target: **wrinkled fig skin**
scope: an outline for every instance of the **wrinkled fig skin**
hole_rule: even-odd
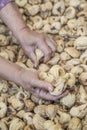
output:
[[[56,51],[53,55],[47,62],[43,62],[44,58],[44,53],[40,49],[36,48],[34,50],[38,64],[37,68],[39,79],[48,82],[53,85],[53,90],[47,94],[47,90],[44,94],[41,89],[36,92],[44,95],[50,96],[49,95],[53,97],[52,101],[41,98],[31,94],[30,92],[19,86],[13,82],[7,81],[0,79],[0,130],[87,130],[87,0],[14,0],[18,6],[19,10],[23,17],[27,25],[31,30],[42,33],[46,33],[51,41],[53,38],[56,43]],[[22,47],[19,46],[19,43],[7,26],[6,26],[0,18],[0,56],[26,69],[33,68],[35,66],[32,60],[26,56]],[[57,95],[57,100],[56,98]]]

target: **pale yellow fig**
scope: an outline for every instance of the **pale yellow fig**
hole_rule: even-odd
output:
[[[60,17],[61,24],[64,25],[67,23],[67,19],[64,15]]]
[[[7,106],[4,102],[0,102],[0,118],[3,118],[6,114],[7,110]]]
[[[57,80],[60,76],[64,76],[65,75],[65,71],[64,70],[61,66],[57,65],[54,65],[54,67],[53,65],[49,71],[50,74],[54,76],[53,77]]]
[[[52,65],[56,65],[60,59],[60,57],[58,53],[55,53],[54,57],[50,60],[47,62],[47,64]]]
[[[71,121],[71,116],[67,113],[59,110],[58,109],[59,121],[61,124],[69,123],[70,119]]]
[[[55,22],[51,24],[49,33],[52,34],[58,34],[58,33],[61,28],[61,23],[59,22]]]
[[[34,110],[35,113],[40,115],[41,116],[46,117],[46,107],[48,106],[44,105],[39,105],[35,107]]]
[[[8,60],[9,58],[9,56],[7,52],[1,51],[0,54],[0,56]]]
[[[71,56],[65,52],[63,52],[60,54],[60,58],[62,61],[66,61],[71,59]]]
[[[87,72],[82,72],[84,73],[81,73],[79,77],[79,81],[84,85],[87,85]]]
[[[19,7],[23,7],[27,4],[27,0],[16,0],[16,2]]]
[[[77,48],[79,50],[83,50],[87,49],[87,37],[85,36],[81,36],[75,40],[74,44],[75,48]]]
[[[51,15],[52,5],[53,4],[49,1],[40,5],[40,14],[42,18],[46,18]]]
[[[38,62],[39,60],[40,62],[41,58],[43,58],[43,54],[41,50],[40,49],[36,49],[35,51],[37,59]]]
[[[32,125],[33,123],[33,118],[34,114],[30,112],[25,112],[23,115],[23,120],[27,122],[28,125]]]
[[[46,120],[44,123],[44,129],[47,130],[53,126],[54,124],[55,123],[51,120]]]
[[[26,63],[26,64],[29,68],[33,68],[34,66],[34,64],[29,58]]]
[[[6,125],[3,121],[0,121],[0,129],[3,130],[8,130],[7,126]]]
[[[54,4],[52,12],[55,17],[55,15],[59,16],[60,15],[64,12],[65,8],[65,4],[63,0],[59,1],[58,1]]]
[[[25,124],[21,119],[17,118],[13,118],[13,119],[10,124],[9,129],[10,130],[17,130],[22,129],[20,130],[24,129]]]
[[[11,106],[10,106],[8,107],[7,108],[7,116],[14,115],[16,114],[16,110]]]
[[[83,68],[79,66],[76,66],[71,69],[71,73],[75,75],[75,77],[79,77],[79,75],[83,72]]]
[[[77,7],[78,7],[81,1],[79,0],[70,0],[70,6]]]
[[[70,86],[68,87],[73,87],[74,86],[76,81],[75,78],[74,74],[70,73],[66,73],[63,77],[65,79],[66,85]]]
[[[60,124],[58,123],[56,124],[55,124],[48,129],[49,130],[64,130]]]
[[[64,42],[62,38],[60,38],[56,40],[57,46],[57,51],[58,53],[63,52],[64,48],[65,47]]]
[[[43,63],[39,65],[39,69],[38,69],[41,73],[42,71],[45,72],[49,71],[50,67],[46,64]]]
[[[32,111],[34,109],[35,105],[35,103],[28,99],[26,100],[24,100],[25,106],[25,110],[28,111]]]
[[[60,103],[70,108],[71,107],[74,105],[75,101],[75,94],[70,94],[70,92],[67,96],[63,97],[60,101]]]
[[[55,87],[53,91],[49,93],[53,95],[58,95],[62,94],[64,90],[65,90],[67,86],[65,84],[65,80],[61,78],[60,77],[54,85]]]
[[[21,110],[16,113],[17,117],[21,118],[22,119],[25,113],[25,111],[23,110]]]
[[[41,29],[43,26],[43,21],[41,17],[39,16],[33,16],[35,17],[30,17],[31,21],[32,19],[33,25],[33,29]]]
[[[76,66],[80,64],[80,62],[81,64],[80,59],[74,58],[75,59],[71,59],[66,62],[67,65],[71,65]]]
[[[12,105],[14,109],[19,110],[20,110],[24,107],[24,103],[20,100],[14,96],[13,96],[9,98],[8,97],[8,102]]]
[[[47,106],[46,107],[46,114],[48,118],[49,116],[49,119],[52,119],[56,116],[57,112],[57,106],[55,105],[51,105],[51,104]]]
[[[74,117],[84,118],[83,117],[87,114],[87,103],[85,104],[84,104],[77,106],[73,106],[70,110],[70,115]]]
[[[73,47],[69,47],[64,49],[66,53],[67,52],[71,57],[75,58],[78,58],[80,56],[80,52]]]
[[[39,74],[39,78],[50,83],[52,83],[54,80],[54,78],[52,74],[44,72],[40,72]]]
[[[12,61],[14,61],[15,57],[15,56],[14,52],[7,49],[6,50],[5,52],[7,52],[9,60]]]
[[[28,0],[28,2],[32,5],[37,4],[41,4],[42,2],[42,0]]]
[[[37,130],[44,130],[44,123],[46,120],[38,114],[35,114],[33,118],[33,123],[34,125]]]
[[[87,103],[87,94],[85,88],[81,85],[80,84],[79,92],[77,94],[77,102],[82,103]]]
[[[16,96],[15,94],[16,98],[17,98],[21,100],[27,100],[25,99],[29,98],[27,94],[24,92],[20,90],[17,94],[16,92]]]
[[[9,44],[9,41],[5,35],[1,34],[0,35],[0,46],[5,46]]]
[[[68,126],[68,130],[82,130],[82,124],[80,119],[76,117],[73,117],[70,121]]]
[[[54,22],[58,22],[60,18],[57,16],[52,16],[47,18],[49,24],[52,24]]]
[[[85,51],[80,57],[80,59],[83,64],[87,64],[87,51]]]
[[[33,16],[39,13],[40,9],[38,5],[34,5],[26,4],[25,9],[28,11],[29,15]]]
[[[71,19],[75,17],[76,13],[76,12],[75,8],[71,6],[72,7],[68,7],[65,11],[65,16],[69,19]]]
[[[8,85],[6,81],[2,80],[0,80],[0,93],[5,92],[9,91],[8,90]]]
[[[74,29],[75,27],[76,19],[75,18],[73,19],[68,20],[67,25],[70,29]]]

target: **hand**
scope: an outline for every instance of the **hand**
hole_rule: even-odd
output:
[[[56,52],[56,43],[54,41],[44,34],[39,33],[31,31],[28,29],[24,28],[23,30],[22,28],[20,35],[19,33],[20,40],[19,40],[22,46],[22,47],[27,55],[35,64],[36,67],[38,65],[38,61],[37,61],[35,53],[35,49],[38,48],[43,52],[44,56],[44,62],[47,62],[51,57],[52,55],[53,57],[55,50]]]
[[[25,89],[29,91],[34,95],[41,98],[48,100],[56,100],[61,98],[66,95],[67,95],[68,92],[67,91],[63,94],[58,96],[54,96],[49,93],[49,91],[52,91],[53,89],[52,85],[50,83],[43,81],[39,80],[37,71],[34,69],[30,69],[28,70],[22,69],[21,73],[20,71],[19,79],[20,83]]]

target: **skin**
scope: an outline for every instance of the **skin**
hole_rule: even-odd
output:
[[[5,6],[5,7],[0,10],[0,17],[10,29],[11,30],[13,34],[19,42],[27,55],[34,63],[36,68],[38,65],[38,61],[37,61],[35,53],[34,53],[36,48],[42,49],[41,50],[44,54],[44,58],[43,62],[47,62],[54,54],[54,53],[56,50],[56,45],[54,41],[44,34],[39,33],[32,31],[28,28],[26,24],[22,18],[22,16],[19,11],[15,3],[13,2],[10,3]],[[47,100],[56,100],[64,96],[64,95],[57,96],[53,96],[49,94],[49,91],[52,91],[53,89],[52,85],[47,82],[42,82],[44,81],[39,80],[37,70],[33,69],[34,70],[27,70],[11,62],[6,60],[1,57],[0,58],[0,77],[4,79],[12,81],[18,84],[19,85],[23,86],[25,89],[29,91],[34,95]],[[67,93],[66,91],[65,96]]]

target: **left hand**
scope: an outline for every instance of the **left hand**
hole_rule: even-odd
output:
[[[37,64],[38,66],[38,61],[37,61],[35,53],[35,49],[38,48],[43,52],[44,56],[44,62],[46,62],[53,56],[55,51],[56,51],[56,43],[46,35],[44,34],[35,32],[30,30],[26,28],[22,29],[24,30],[21,30],[20,36],[20,40],[19,40],[22,46],[22,47],[29,58],[34,62],[36,68]]]

